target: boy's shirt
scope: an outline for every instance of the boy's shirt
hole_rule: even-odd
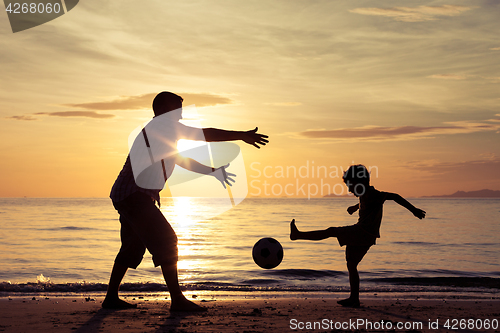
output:
[[[383,192],[376,190],[373,186],[369,186],[365,194],[359,197],[359,214],[358,225],[364,230],[371,235],[377,237],[375,238],[380,238],[380,227],[382,219],[383,211],[383,205],[386,199],[387,192]]]

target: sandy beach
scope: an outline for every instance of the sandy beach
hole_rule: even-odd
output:
[[[5,332],[213,332],[235,332],[346,331],[377,332],[400,331],[404,332],[499,331],[498,324],[500,317],[500,299],[418,299],[414,297],[381,297],[362,300],[362,307],[356,309],[340,307],[336,302],[336,298],[289,298],[263,299],[225,298],[220,300],[200,297],[195,300],[208,307],[207,313],[169,313],[169,300],[153,297],[128,297],[128,301],[138,303],[138,309],[118,310],[105,310],[101,308],[102,296],[93,297],[77,296],[57,296],[45,296],[1,297],[0,302],[0,331]],[[489,324],[490,330],[484,329]]]

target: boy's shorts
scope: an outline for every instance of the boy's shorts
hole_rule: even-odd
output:
[[[348,245],[347,244],[345,254],[347,263],[348,262],[353,262],[357,263],[361,262],[361,261],[370,248],[372,246],[364,246]]]
[[[136,268],[142,260],[146,249],[152,254],[152,258],[155,266],[176,264],[178,259],[177,237],[174,231],[164,216],[155,204],[152,198],[146,194],[141,192],[136,192],[120,202],[112,202],[120,215],[121,228],[120,233],[122,245],[115,261],[124,266],[131,268]]]
[[[331,228],[336,236],[338,240],[340,246],[348,245],[363,246],[370,246],[376,244],[376,237],[368,233],[358,225],[356,224],[348,226],[340,227],[335,227]]]
[[[359,263],[361,261],[372,245],[376,244],[376,237],[370,234],[365,231],[358,225],[350,225],[352,226],[336,227],[332,228],[334,233],[337,237],[340,246],[346,245],[346,261]]]

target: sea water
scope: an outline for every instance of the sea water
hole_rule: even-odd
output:
[[[299,229],[305,231],[352,224],[357,222],[357,214],[349,215],[345,209],[357,202],[357,198],[325,198],[311,199],[289,198],[247,198],[241,204],[218,216],[206,219],[218,204],[217,200],[202,198],[179,197],[162,199],[161,210],[175,229],[179,240],[179,279],[184,288],[193,290],[296,291],[348,291],[348,285],[344,251],[335,238],[319,241],[290,241],[289,236],[289,222],[294,218]],[[424,220],[417,219],[407,210],[392,202],[385,203],[380,237],[359,266],[363,290],[382,291],[414,291],[481,290],[496,294],[500,291],[500,199],[433,199],[416,198],[409,201],[428,213]],[[44,290],[104,290],[116,254],[120,246],[118,215],[108,198],[0,198],[0,292]],[[129,270],[123,282],[132,290],[165,290],[160,269],[153,266],[150,254],[146,253],[143,261],[137,270]],[[273,237],[281,243],[284,249],[284,259],[277,268],[270,270],[261,269],[252,260],[252,246],[262,237]]]

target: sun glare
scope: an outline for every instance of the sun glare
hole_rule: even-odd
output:
[[[181,139],[177,141],[177,148],[181,155],[182,155],[182,152],[185,151],[196,148],[206,145],[206,143],[204,142],[196,141]]]

